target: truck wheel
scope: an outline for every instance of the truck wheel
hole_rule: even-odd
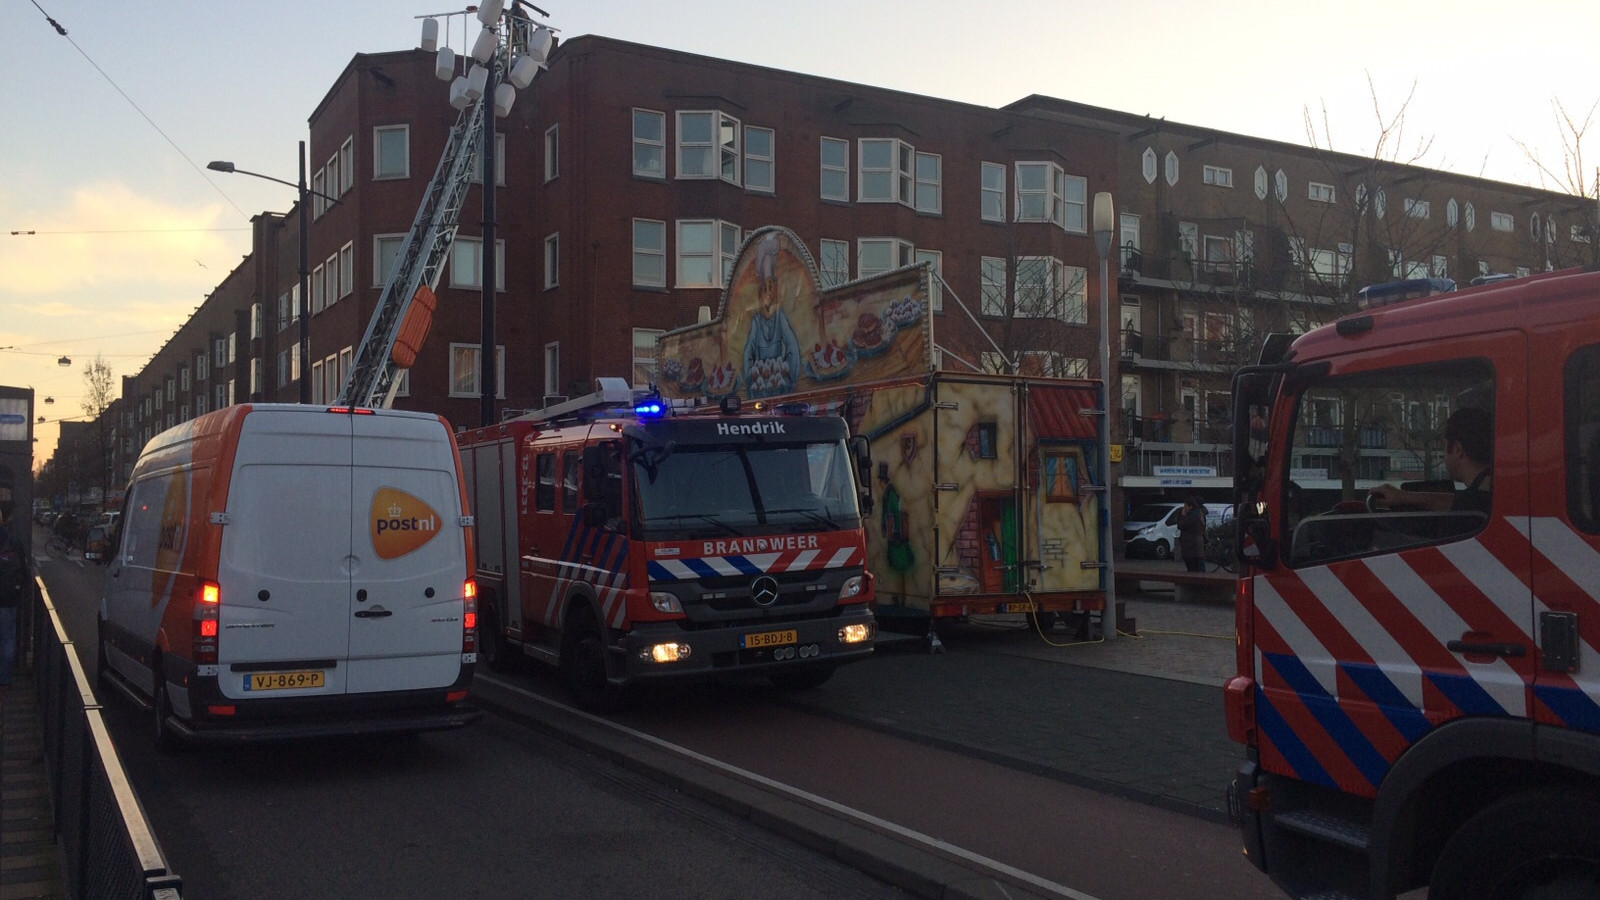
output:
[[[515,666],[516,654],[505,638],[494,596],[488,596],[479,609],[478,643],[479,655],[489,670],[496,672],[507,672]]]
[[[568,690],[578,707],[587,712],[602,715],[618,712],[624,705],[625,695],[622,689],[610,683],[608,678],[604,634],[591,609],[584,607],[576,610],[568,617],[562,648],[560,667],[562,676]]]
[[[169,719],[174,715],[164,674],[157,658],[154,672],[155,686],[152,701],[154,724],[154,747],[161,754],[174,754],[183,748],[182,737],[169,725]]]
[[[773,672],[767,676],[776,688],[789,691],[813,689],[828,681],[834,673],[834,667],[829,665],[819,665]]]
[[[1465,900],[1470,897],[1497,900],[1558,900],[1600,897],[1600,838],[1593,826],[1600,818],[1600,802],[1591,796],[1573,796],[1572,791],[1540,790],[1511,796],[1486,807],[1467,821],[1446,843],[1435,864],[1429,884],[1428,900]]]

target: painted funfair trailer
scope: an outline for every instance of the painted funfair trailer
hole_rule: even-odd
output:
[[[810,413],[839,415],[872,445],[874,506],[866,524],[869,569],[876,578],[878,619],[885,629],[919,631],[936,623],[982,614],[1028,611],[1049,620],[1059,613],[1103,612],[1106,593],[1101,536],[1106,492],[1098,454],[1102,385],[1096,381],[935,369],[929,269],[922,264],[823,289],[805,245],[789,230],[771,225],[751,233],[733,267],[719,313],[707,322],[663,334],[658,343],[659,389],[667,398],[715,400],[732,395],[778,406],[803,403]]]

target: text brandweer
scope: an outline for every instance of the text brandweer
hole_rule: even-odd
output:
[[[786,433],[784,423],[776,422],[760,422],[758,423],[740,424],[718,423],[717,428],[718,435],[732,436],[737,435],[780,435]]]
[[[702,554],[707,556],[814,549],[819,545],[816,535],[791,535],[721,541],[704,541]]]

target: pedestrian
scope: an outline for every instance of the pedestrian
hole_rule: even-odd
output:
[[[13,534],[13,517],[17,503],[11,499],[0,500],[0,686],[9,685],[13,676],[17,653],[19,608],[26,598],[31,581],[29,570],[30,551],[28,545],[20,535]]]
[[[1205,551],[1206,511],[1199,498],[1192,495],[1186,502],[1179,517],[1178,523],[1180,552],[1188,572],[1205,572]]]

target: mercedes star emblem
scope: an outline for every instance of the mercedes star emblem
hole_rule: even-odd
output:
[[[760,576],[751,583],[752,600],[759,606],[769,606],[778,600],[779,594],[779,588],[777,580],[770,576]]]

